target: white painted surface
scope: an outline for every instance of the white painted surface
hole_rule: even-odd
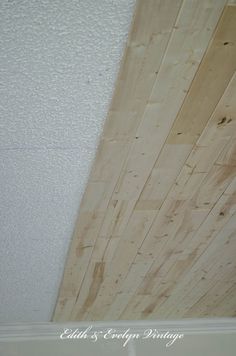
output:
[[[75,220],[99,137],[111,97],[122,53],[136,0],[1,0],[0,6],[0,187],[0,322],[31,321],[45,321],[50,320],[56,300],[65,260]]]
[[[97,355],[130,356],[142,356],[147,355],[154,356],[158,355],[179,356],[197,356],[201,355],[214,356],[234,356],[236,345],[236,319],[200,319],[158,322],[154,321],[123,322],[121,321],[112,323],[104,322],[95,322],[89,332],[84,333],[88,338],[66,339],[61,340],[60,336],[64,329],[70,327],[78,336],[80,332],[84,332],[89,324],[81,323],[60,324],[58,323],[36,324],[0,325],[0,354],[6,356],[39,356],[43,355],[58,356],[75,356],[80,355],[93,356]],[[145,339],[143,337],[150,328],[153,333],[164,334],[167,330],[171,335],[184,334],[183,338],[176,340],[171,346],[165,347],[171,339],[163,339],[150,337]],[[125,347],[122,347],[126,339],[119,338],[108,339],[105,335],[110,328],[113,328],[112,335],[126,334],[131,335],[138,334],[139,338],[128,341]],[[91,338],[94,333],[101,331],[100,336],[94,343],[95,338]]]
[[[211,335],[189,336],[182,341],[184,342],[177,342],[168,348],[167,349],[162,341],[146,340],[135,343],[133,351],[129,346],[123,347],[120,340],[107,341],[105,342],[100,340],[94,343],[85,340],[45,341],[23,341],[12,343],[0,343],[0,351],[2,355],[7,356],[85,356],[95,356],[99,355],[104,356],[173,356],[197,356],[201,355],[208,356],[235,356],[235,348],[236,346],[235,335]]]

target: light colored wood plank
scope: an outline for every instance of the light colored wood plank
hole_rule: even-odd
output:
[[[141,120],[148,98],[150,94],[163,58],[177,16],[183,0],[178,0],[174,3],[170,0],[152,0],[148,1],[142,0],[138,0],[132,28],[128,41],[124,57],[112,102],[105,125],[103,135],[104,139],[125,140],[132,141],[135,137],[136,130]]]
[[[216,7],[216,3],[211,1],[197,1],[199,2],[187,1],[182,7],[161,66],[150,96],[146,105],[144,115],[136,133],[136,139],[133,144],[119,178],[113,195],[112,200],[116,200],[133,201],[134,205],[139,197],[165,141],[171,127],[182,104],[211,36],[211,35],[223,6],[224,2],[217,2],[218,7]],[[122,234],[129,218],[132,210],[123,205],[123,209],[117,213],[116,218],[112,220],[110,229],[107,234],[112,233],[116,235]],[[232,76],[232,64],[228,71]],[[108,209],[112,209],[111,203]],[[116,223],[114,228],[113,224],[114,220]],[[218,97],[215,101],[217,104]]]
[[[225,296],[223,300],[219,301],[218,305],[216,305],[214,310],[211,311],[212,318],[213,317],[218,317],[216,316],[227,317],[235,317],[236,315],[236,288],[234,283],[234,286],[228,292]]]
[[[227,295],[231,293],[233,286],[235,289],[235,282],[231,281],[230,282],[223,280],[225,281],[220,280],[211,288],[204,294],[202,296],[187,312],[184,316],[185,317],[192,317],[193,315],[197,315],[200,317],[205,317],[212,313],[216,307],[220,304],[224,303],[224,299],[225,299]],[[225,316],[224,314],[221,316]],[[232,314],[232,309],[231,312]]]
[[[80,207],[80,212],[73,236],[61,285],[57,304],[54,314],[53,321],[68,320],[71,307],[75,302],[91,257],[91,249],[85,249],[83,258],[78,258],[76,252],[81,244],[81,235],[79,231],[83,231],[83,240],[87,246],[87,234],[93,233],[93,247],[95,245],[107,207],[110,198],[120,174],[121,168],[127,156],[130,145],[135,136],[135,132],[141,119],[146,104],[146,100],[149,96],[169,40],[182,0],[178,0],[174,3],[170,0],[151,0],[147,2],[143,0],[138,0],[132,28],[118,78],[116,88],[94,164],[91,172],[88,185]],[[87,215],[85,204],[91,212],[90,221],[86,223],[86,229],[81,228],[84,224],[84,210]],[[103,194],[98,197],[101,185]],[[95,199],[98,205],[93,208]],[[105,192],[102,187],[107,187]],[[93,188],[97,185],[97,189]]]
[[[138,197],[141,192],[161,148],[186,94],[186,89],[190,84],[201,58],[207,43],[202,44],[202,32],[208,33],[203,25],[208,20],[210,24],[213,16],[205,18],[206,11],[205,10],[206,3],[199,2],[199,3],[186,2],[181,11],[176,26],[176,28],[171,38],[153,90],[145,111],[143,119],[137,132],[137,140],[133,145],[113,195],[113,198],[117,200],[127,200],[136,202]],[[112,299],[114,292],[116,291],[123,276],[116,268],[112,268],[112,277],[107,276],[104,280],[105,287],[102,295],[96,301],[93,308],[98,310],[99,315],[105,315],[106,311],[101,305],[108,306]],[[128,236],[125,230],[113,230],[106,233],[117,235]],[[123,213],[119,212],[119,217],[130,217],[130,210]],[[126,227],[121,218],[119,220],[115,219],[116,225]],[[92,309],[91,317],[96,318],[96,313]],[[213,10],[215,4],[211,2],[206,5],[211,6]],[[134,212],[131,217],[128,224],[132,224],[133,216]],[[145,236],[143,231],[139,231],[139,236]],[[193,45],[200,50],[193,51]],[[172,100],[172,106],[168,105],[171,98]],[[113,285],[107,281],[113,279]],[[129,251],[129,262],[132,254]],[[115,252],[119,257],[119,249]],[[173,80],[177,84],[173,87]],[[150,212],[146,212],[147,217]],[[125,247],[121,241],[121,246]],[[122,259],[124,262],[124,257],[122,254]],[[116,280],[120,281],[115,284]],[[188,35],[191,31],[192,35]],[[161,120],[164,116],[165,120]],[[183,79],[183,72],[185,75]]]
[[[154,263],[152,267],[146,276],[144,281],[135,293],[154,295],[155,293],[154,289],[156,285],[160,284],[160,280],[168,275],[170,268],[180,259],[187,259],[187,260],[189,267],[196,257],[196,250],[199,255],[205,245],[201,241],[201,234],[204,242],[205,237],[209,235],[210,231],[207,231],[199,227],[208,215],[210,210],[236,175],[236,168],[227,165],[229,161],[221,162],[217,158],[221,152],[232,152],[227,156],[232,157],[234,142],[231,137],[236,131],[236,121],[232,120],[223,126],[219,127],[219,118],[222,117],[222,109],[224,114],[229,117],[235,117],[236,109],[236,78],[234,78],[223,96],[203,133],[185,164],[178,178],[161,209],[153,226],[139,251],[135,261],[153,259]],[[202,200],[198,198],[204,196],[202,189],[205,193],[205,187],[209,188],[207,183],[210,181],[210,200],[207,194],[207,200],[199,204]],[[194,166],[196,174],[194,180],[194,184],[190,184],[191,189],[188,189],[190,174]],[[224,204],[231,204],[233,198],[226,193]],[[213,219],[211,227],[215,225],[216,232],[223,225],[217,224]],[[226,207],[222,208],[223,200],[221,202],[219,214],[226,210]],[[165,284],[161,290],[161,295],[167,289]],[[181,268],[178,265],[174,268],[181,272]],[[172,275],[170,283],[176,280]],[[150,251],[152,251],[152,257],[148,256]],[[205,243],[209,243],[209,236]],[[187,241],[195,241],[191,244]],[[129,305],[127,310],[133,306]],[[198,229],[198,234],[194,237]],[[188,261],[188,256],[190,256],[190,261]]]
[[[236,6],[227,6],[218,24],[217,29],[202,61],[205,51],[224,6],[225,0],[190,1],[176,1],[174,6],[172,1],[154,1],[147,2],[139,0],[134,21],[105,128],[81,207],[53,320],[87,320],[127,318],[147,318],[173,314],[173,308],[167,309],[170,302],[170,292],[175,295],[175,309],[180,296],[175,284],[178,279],[184,286],[188,310],[181,303],[176,315],[184,315],[190,310],[199,310],[203,313],[200,300],[208,301],[211,291],[200,281],[201,293],[194,298],[192,289],[187,286],[184,272],[188,267],[195,273],[193,262],[197,261],[204,248],[208,249],[219,231],[232,215],[234,207],[232,179],[235,173],[235,143],[233,135],[235,128],[235,92],[235,81],[232,77],[236,67],[236,52],[234,44],[236,33]],[[213,280],[216,284],[229,275],[226,269],[221,274],[221,280]],[[220,209],[219,214],[225,209],[219,219],[216,208]],[[212,256],[211,265],[215,261]],[[215,223],[216,231],[212,230]]]
[[[182,317],[193,304],[201,298],[205,287],[212,286],[211,281],[215,281],[213,276],[217,276],[217,265],[222,265],[227,264],[226,252],[224,244],[228,241],[228,236],[232,236],[235,230],[236,195],[227,194],[231,188],[231,184],[210,213],[194,237],[195,243],[191,242],[193,246],[197,247],[197,255],[193,256],[192,261],[189,265],[188,269],[182,274],[182,278],[178,278],[178,282],[172,280],[171,291],[169,298],[161,306],[157,305],[153,311],[153,316],[164,317]],[[231,244],[231,248],[227,250],[233,263],[235,254],[235,246]],[[202,285],[200,289],[197,287],[199,280]],[[205,272],[212,268],[211,275]],[[232,184],[235,190],[235,181]],[[185,253],[188,254],[188,245]],[[220,215],[223,210],[224,215]],[[232,264],[228,266],[234,268]],[[224,268],[223,273],[227,272]],[[192,250],[190,245],[190,252]]]
[[[228,179],[232,179],[233,169],[231,168],[228,169],[220,167],[216,167],[216,171],[220,172],[218,173],[218,177],[216,178],[216,182],[221,183],[225,181],[228,176]],[[136,313],[134,309],[130,313],[130,308],[132,308],[132,305],[128,305],[126,309],[126,313],[121,314],[120,318],[126,318],[132,316],[133,312],[136,318],[140,318],[140,312],[138,315],[137,311],[140,307],[141,309],[141,304],[139,303],[136,308]],[[160,243],[161,243],[162,238],[166,237],[165,236],[164,231],[159,231],[159,227],[161,226],[165,226],[167,222],[159,220],[154,229],[160,233]],[[162,301],[166,299],[167,298],[165,295],[168,291],[165,285],[162,290],[162,294],[161,295]],[[186,196],[181,195],[178,199],[183,199],[188,197],[191,191],[191,189],[189,189],[189,190],[186,195],[186,190],[184,193]],[[172,153],[172,157],[176,157],[175,151],[177,146],[177,144],[175,144],[171,153]],[[172,210],[170,205],[166,210],[166,213],[171,213],[168,215],[172,215]],[[212,187],[212,185],[215,190],[216,186],[211,179],[211,184],[209,184],[207,188]],[[149,247],[145,250],[148,251],[153,251],[153,246],[149,245]],[[207,162],[204,158],[201,162],[206,166],[209,164]],[[212,152],[214,157],[215,148],[213,144],[212,148],[213,148]],[[235,152],[232,144],[231,147],[231,152]],[[229,151],[227,146],[225,151],[227,155]],[[142,303],[142,307],[145,311],[145,303]],[[146,298],[146,307],[148,306],[148,298]],[[177,198],[176,191],[172,196]],[[209,201],[204,200],[204,205],[206,202],[208,206],[209,202]],[[207,195],[209,196],[213,196],[212,188],[211,190],[211,194]],[[160,248],[160,244],[157,244],[157,249],[159,249]],[[168,149],[168,147],[164,152],[165,156]],[[221,193],[218,186],[218,194]],[[134,300],[133,305],[135,305],[136,304],[136,300]],[[211,157],[209,155],[209,162],[211,161]],[[152,308],[146,309],[150,312]],[[235,126],[230,129],[235,130]],[[219,115],[219,123],[221,122],[220,117]],[[185,145],[183,152],[185,151],[186,147]],[[151,298],[150,297],[149,304],[152,306],[150,302]],[[226,121],[227,122],[229,118],[230,120],[230,115]],[[168,255],[166,255],[166,258],[169,259]],[[154,301],[153,308],[157,303],[157,301],[155,305]],[[212,139],[209,135],[208,139]],[[225,122],[223,122],[223,127],[225,124]],[[225,189],[223,188],[221,184],[221,189]],[[213,203],[211,200],[211,207]],[[234,101],[235,99],[235,93],[234,95]],[[233,113],[235,117],[235,112],[233,112]],[[217,130],[220,127],[216,127]],[[158,165],[157,163],[157,168],[155,167],[157,169],[158,169]],[[149,182],[150,184],[151,180],[150,178]],[[193,183],[192,187],[193,189],[194,185]],[[161,189],[160,185],[158,188]],[[227,139],[227,134],[225,138]],[[202,143],[204,146],[204,141]],[[220,162],[222,165],[222,160]],[[163,316],[161,315],[157,314],[159,315],[157,316]],[[212,131],[213,135],[214,131]],[[145,194],[143,191],[143,195]],[[143,289],[145,290],[145,286]],[[194,95],[193,98],[195,98]],[[229,155],[232,156],[232,154]],[[198,171],[201,172],[201,170]],[[204,194],[201,195],[204,196]],[[171,233],[171,231],[168,232]],[[166,271],[163,272],[166,273]],[[163,170],[162,173],[163,175]],[[228,183],[227,181],[226,184]],[[157,297],[156,300],[158,299]]]
[[[150,295],[144,296],[137,294],[133,304],[134,311],[129,307],[127,307],[127,312],[121,315],[122,318],[131,319],[133,314],[137,318],[164,318],[183,317],[186,310],[187,310],[191,307],[192,303],[197,302],[204,294],[205,290],[213,286],[217,281],[221,280],[221,283],[225,281],[227,275],[227,282],[232,283],[234,275],[235,266],[233,265],[235,250],[235,240],[232,239],[232,245],[223,250],[226,255],[223,255],[221,251],[223,244],[228,241],[228,237],[232,235],[232,225],[229,229],[225,228],[225,239],[223,238],[223,242],[219,245],[216,238],[214,247],[210,251],[205,251],[205,255],[200,262],[199,260],[198,266],[188,269],[184,279],[175,282],[175,288],[170,289],[168,282],[169,281],[164,279],[159,281],[159,286],[157,290]],[[177,263],[172,273],[172,278],[175,276],[181,263]],[[205,256],[212,256],[212,261],[205,260]],[[185,293],[189,292],[193,292],[188,294],[184,300]],[[229,224],[230,225],[232,221],[235,221],[235,215]],[[227,265],[227,268],[222,268],[223,264]],[[222,234],[222,231],[220,236],[224,236],[224,230]],[[229,260],[225,257],[228,253]]]
[[[106,304],[107,298],[102,297],[108,293],[112,297],[112,289],[114,285],[118,285],[119,279],[123,279],[126,275],[129,268],[129,263],[130,259],[134,259],[138,246],[142,243],[139,239],[139,231],[143,231],[143,230],[147,232],[153,219],[153,214],[151,214],[148,220],[146,216],[144,218],[141,212],[137,212],[134,217],[128,228],[127,233],[128,238],[123,240],[123,244],[119,242],[117,246],[115,255],[113,256],[112,261],[104,266],[104,279],[102,280],[106,282],[101,284],[99,292],[97,296],[96,301],[102,299],[102,304],[101,308],[107,306]],[[89,318],[87,312],[93,313],[92,305],[88,305],[83,301],[88,299],[88,295],[84,292],[86,288],[83,286],[89,284],[88,289],[90,289],[94,283],[94,278],[92,282],[90,278],[86,278],[81,289],[83,294],[85,298],[79,297],[76,304],[73,309],[73,320],[83,320]],[[87,276],[93,276],[93,269],[87,271]],[[109,273],[110,269],[115,269],[115,275]],[[92,320],[96,318],[96,310],[92,316]],[[122,254],[122,259],[120,257]],[[93,262],[93,256],[92,259]]]
[[[235,16],[236,8],[233,6],[227,6],[218,26],[218,30],[207,54],[204,58],[201,64],[201,70],[197,74],[196,80],[194,80],[189,93],[186,97],[185,102],[175,122],[167,141],[169,143],[193,143],[199,137],[222,94],[232,77],[232,75],[236,69],[235,52],[235,39],[236,27]]]
[[[216,236],[222,229],[227,222],[231,219],[231,224],[235,221],[232,217],[236,211],[236,197],[235,193],[236,183],[236,179],[231,183],[208,215],[204,222],[197,231],[191,230],[187,233],[187,237],[184,233],[184,226],[179,230],[179,234],[173,242],[165,245],[156,257],[156,261],[152,266],[142,283],[131,298],[126,308],[120,316],[121,319],[132,318],[132,315],[139,319],[148,317],[148,312],[152,318],[154,314],[158,318],[166,318],[169,311],[171,319],[177,317],[176,312],[180,307],[183,296],[184,285],[187,289],[192,279],[191,269],[201,254],[209,247],[212,241],[216,241]],[[136,301],[135,295],[147,296],[147,298],[135,307]],[[235,224],[231,229],[231,231],[235,231]],[[182,280],[186,277],[185,282],[183,285]],[[143,315],[142,310],[146,312]],[[184,312],[180,315],[184,316]]]
[[[206,249],[192,269],[187,277],[182,281],[182,298],[178,306],[175,310],[170,311],[167,313],[175,313],[176,317],[185,315],[187,311],[197,301],[201,298],[208,289],[215,285],[216,282],[220,280],[223,282],[235,282],[235,254],[236,250],[235,227],[236,215],[233,216],[212,242],[208,249]],[[191,275],[191,281],[188,279]],[[233,222],[233,228],[231,227]]]
[[[208,171],[202,172],[202,159],[208,150],[208,163],[204,159],[203,161],[206,167],[209,166],[210,168],[210,163],[214,162],[211,157],[217,155],[217,148],[218,150],[218,155],[223,148],[222,143],[226,144],[232,132],[233,126],[235,129],[235,123],[230,121],[231,125],[228,126],[226,131],[221,131],[220,134],[215,135],[214,139],[216,140],[214,145],[210,147],[212,149],[209,156],[209,146],[204,148],[205,143],[203,134],[202,143],[200,140],[199,145],[203,145],[199,147],[197,153],[195,153],[189,163],[193,164],[194,163],[199,166],[198,173],[196,169],[196,174],[193,175],[192,184],[190,184],[189,189],[183,190],[182,191],[181,195],[176,195],[176,189],[173,189],[173,202],[169,202],[173,205],[174,199],[181,200],[187,198],[184,196],[180,196],[184,194],[189,198],[189,194],[193,192],[192,188],[196,183],[197,180],[199,185],[207,174]],[[113,308],[114,303],[114,311],[116,303],[112,302],[111,301],[113,297],[116,290],[117,286],[113,285],[104,290],[104,294],[100,297],[101,303],[97,305],[97,309],[101,314],[102,299],[105,305],[105,299],[107,307],[111,302],[111,306],[108,312],[108,315],[113,315],[113,319],[117,317],[116,311],[112,314],[110,309]],[[227,115],[231,115],[231,111],[224,108],[230,103],[229,108],[232,100],[232,94],[231,92],[228,99],[229,103],[225,102],[221,103],[220,109],[217,111],[215,116],[211,123],[213,129],[211,128],[211,136],[214,129],[215,132],[215,126],[217,126],[219,122],[219,115],[221,115],[223,110]],[[196,209],[194,213],[194,217],[192,219],[197,225],[198,221],[197,217],[198,215],[201,223],[203,218],[207,215],[209,210],[205,209],[205,211],[200,211]],[[147,249],[147,254],[143,259],[150,261],[149,253],[153,250],[149,245]],[[159,229],[163,226],[166,226],[165,221],[161,222],[159,221],[155,228]],[[193,169],[188,167],[185,173],[184,171],[183,177],[188,177],[189,173]],[[170,228],[169,235],[174,234],[173,230],[174,224],[169,224]],[[186,182],[184,179],[183,182],[178,182],[179,186],[186,186]],[[169,205],[166,210],[171,216],[171,209]],[[165,218],[166,214],[167,213],[163,213],[164,220],[169,220]],[[179,224],[182,224],[182,220],[180,218]],[[210,136],[208,139],[209,141],[213,138]],[[118,281],[122,280],[122,278],[118,278]],[[91,312],[91,316],[96,315]],[[123,258],[120,253],[120,258],[124,259]],[[119,294],[119,300],[122,298]],[[186,203],[184,209],[186,210]],[[110,297],[104,297],[104,295],[108,296]],[[162,235],[167,235],[165,230],[165,234]],[[118,293],[122,292],[121,289]],[[233,114],[235,109],[233,108]],[[130,259],[130,265],[132,262]],[[119,269],[116,273],[118,274]],[[94,307],[95,310],[96,303]],[[106,314],[103,315],[106,317]],[[178,203],[178,201],[175,202]]]

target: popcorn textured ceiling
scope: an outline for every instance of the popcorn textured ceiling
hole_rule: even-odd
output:
[[[3,0],[0,4],[0,45],[1,49],[0,62],[1,71],[0,88],[1,99],[0,106],[0,194],[1,198],[0,211],[1,220],[0,227],[0,322],[43,321],[50,321],[56,300],[68,248],[79,206],[88,176],[91,163],[94,158],[99,137],[112,95],[115,81],[132,16],[135,0],[18,0]]]

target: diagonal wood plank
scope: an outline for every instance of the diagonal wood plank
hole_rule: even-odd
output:
[[[194,111],[194,115],[188,116],[189,111],[195,104],[195,99],[200,101],[204,99],[207,93],[209,99],[215,104],[210,107],[207,101],[203,102],[203,107],[198,120],[204,121],[205,125],[209,119],[213,111],[230,80],[235,70],[235,63],[236,56],[235,47],[232,46],[231,55],[224,45],[224,38],[234,40],[235,36],[235,20],[236,12],[228,8],[223,15],[214,38],[203,60],[200,68],[191,87],[176,121],[184,125],[187,117],[189,118],[188,125],[194,127],[198,110]],[[105,317],[118,318],[117,314],[110,314],[108,309],[112,308],[114,296],[122,291],[122,284],[125,279],[134,258],[137,252],[141,253],[141,257],[143,252],[138,250],[146,234],[145,228],[137,233],[135,240],[129,233],[125,231],[115,252],[113,261],[105,273],[104,281],[101,287],[101,292],[86,317],[87,319],[107,318]],[[158,218],[149,234],[157,242],[156,231],[171,236],[175,233],[174,227],[178,228],[182,222],[181,216],[187,207],[183,200],[184,196],[188,196],[191,192],[197,175],[194,174],[189,184],[185,187],[186,181],[182,180],[182,191],[181,195],[177,196],[175,187],[169,200],[163,204],[161,219]],[[178,144],[182,150],[182,154],[189,154],[201,131],[195,132],[185,140],[185,135],[181,138],[184,140],[177,143],[174,133],[175,131],[175,124],[169,134],[166,145],[173,145],[175,151]],[[141,212],[143,220],[153,215],[154,205],[153,203],[150,208],[147,204],[143,208],[138,201],[138,209],[139,217]],[[229,61],[225,68],[226,74],[222,71],[219,75],[220,79],[216,90],[214,90],[215,83],[212,82],[212,76],[217,75],[222,63],[222,57]],[[152,254],[154,246],[150,243],[145,250],[146,263],[150,263],[150,260],[158,257],[154,254]],[[182,213],[177,215],[178,220],[175,225],[170,218],[178,207],[179,203]],[[130,229],[133,224],[135,225],[135,217],[137,213],[137,204],[126,229]],[[172,150],[172,158],[166,163],[171,166],[176,157],[175,152]],[[185,167],[185,177],[189,177],[192,168]],[[197,223],[199,219],[196,212],[194,219]],[[195,88],[202,85],[197,94]],[[169,226],[169,231],[165,230],[165,225]],[[150,135],[150,131],[146,138],[148,139]],[[202,125],[202,131],[206,127]],[[216,153],[213,146],[213,154]],[[161,185],[157,189],[162,190]],[[160,136],[157,136],[157,143]],[[169,85],[173,85],[172,80]],[[204,213],[200,211],[200,216]],[[168,254],[163,257],[168,258]],[[178,166],[180,170],[182,165]],[[143,173],[147,171],[144,168]]]
[[[189,265],[194,262],[193,252],[198,246],[198,255],[204,246],[202,242],[208,234],[199,228],[202,222],[207,216],[236,173],[232,158],[235,151],[235,137],[229,139],[236,131],[236,121],[234,120],[222,126],[218,126],[223,113],[230,117],[236,112],[235,100],[236,92],[236,77],[231,83],[218,105],[202,135],[187,160],[160,211],[155,223],[139,249],[126,279],[120,290],[122,291],[115,299],[106,317],[117,318],[135,294],[152,295],[154,286],[158,284],[164,273],[179,259],[183,259],[190,255]],[[127,281],[134,279],[132,267],[145,262],[148,269],[146,276],[137,275],[132,285],[136,285],[136,289],[125,288]],[[221,227],[213,221],[216,230]],[[196,231],[200,231],[199,235],[193,237]],[[126,309],[131,308],[132,301]],[[155,295],[154,301],[158,300]],[[191,167],[195,168],[193,173]],[[172,282],[175,282],[172,275]]]
[[[160,66],[181,5],[182,0],[178,0],[173,4],[172,0],[152,0],[148,1],[140,0],[137,4],[133,24],[120,70],[114,95],[96,157],[85,193],[81,204],[79,216],[73,236],[65,270],[53,319],[58,320],[68,320],[74,304],[77,298],[98,234],[107,211],[107,207],[132,142],[135,138],[135,133],[141,119],[148,98],[150,94]]]
[[[184,270],[200,257],[202,249],[208,246],[223,226],[215,220],[209,220],[213,211],[233,204],[231,194],[235,157],[235,138],[232,133],[235,128],[235,79],[233,75],[236,68],[236,6],[228,6],[223,10],[226,0],[179,1],[161,0],[140,1],[137,5],[135,16],[107,120],[83,200],[71,245],[54,315],[54,321],[71,320],[131,319],[166,316],[171,292],[175,297],[175,308],[182,317],[189,312],[176,304],[181,295],[173,280],[185,281]],[[188,304],[190,314],[196,310],[203,313],[202,305],[191,294],[191,289],[185,289],[193,299]],[[216,231],[204,242],[207,226],[211,232],[212,224],[216,224]],[[201,300],[209,300],[202,294],[211,295],[210,290],[202,288]],[[232,209],[220,222],[225,224],[232,214]],[[224,290],[232,292],[231,279]]]
[[[131,298],[136,294],[154,296],[155,306],[157,302],[155,285],[159,285],[162,278],[167,276],[168,270],[180,259],[186,259],[189,268],[195,257],[193,253],[198,248],[198,255],[205,246],[202,242],[206,236],[200,228],[200,235],[193,237],[199,227],[221,195],[236,174],[234,167],[229,166],[230,159],[222,161],[225,151],[230,152],[235,143],[231,138],[236,131],[236,119],[230,121],[229,118],[234,117],[236,113],[236,77],[234,77],[222,98],[203,133],[187,160],[161,208],[153,225],[139,249],[127,277],[130,280],[135,278],[136,288],[125,292],[122,284],[117,294],[105,317],[112,318],[117,318],[130,300],[127,309],[133,310],[131,306],[136,303]],[[148,266],[151,262],[151,267],[145,277],[132,275],[132,266],[146,262]],[[228,124],[218,125],[224,115],[228,117]],[[211,187],[210,193],[211,199],[205,193],[205,187],[209,187],[209,179]],[[182,268],[178,267],[179,273],[185,273],[185,266],[183,262]],[[171,284],[177,282],[172,275]],[[162,294],[166,288],[165,284],[161,290]],[[147,301],[146,308],[151,303]],[[211,179],[215,177],[216,183]],[[144,300],[141,304],[144,308]],[[125,313],[122,317],[127,317]],[[214,226],[219,229],[218,225]]]

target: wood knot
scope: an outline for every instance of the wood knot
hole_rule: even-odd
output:
[[[223,117],[218,123],[217,125],[219,126],[220,125],[224,124],[226,121],[226,117]]]

